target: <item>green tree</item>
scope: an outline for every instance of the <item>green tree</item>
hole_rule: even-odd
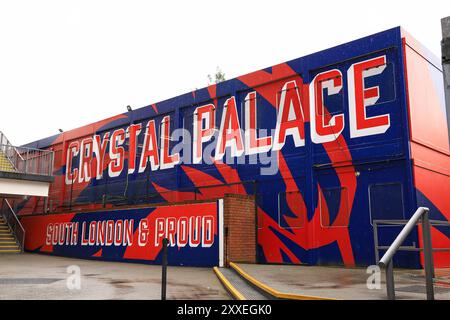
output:
[[[226,80],[225,75],[225,73],[218,67],[216,68],[216,72],[213,77],[212,75],[208,74],[207,79],[208,77],[208,84],[210,85],[214,83],[217,84]]]

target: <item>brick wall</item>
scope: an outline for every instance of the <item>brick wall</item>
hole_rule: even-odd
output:
[[[225,260],[227,265],[230,262],[256,263],[256,242],[255,209],[255,201],[253,196],[240,195],[234,194],[227,194],[224,198],[224,214],[225,236]]]

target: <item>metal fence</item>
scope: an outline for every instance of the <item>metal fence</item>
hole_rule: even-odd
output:
[[[228,193],[232,193],[254,195],[258,194],[258,186],[255,180],[231,183],[209,185],[194,187],[179,188],[175,191],[171,190],[156,192],[150,192],[150,180],[142,180],[136,186],[138,190],[134,190],[133,192],[113,191],[108,188],[108,183],[98,186],[91,187],[91,191],[83,196],[74,197],[73,182],[67,192],[62,204],[59,199],[54,199],[50,196],[47,202],[49,206],[49,210],[43,209],[47,212],[52,212],[54,208],[58,208],[63,211],[71,211],[74,207],[95,204],[102,204],[103,208],[108,205],[119,206],[153,204],[165,202],[174,202],[208,200],[219,197],[224,194]]]
[[[127,192],[115,190],[114,192],[110,190],[108,184],[96,186],[92,186],[90,191],[80,195],[78,191],[73,188],[74,184],[71,184],[69,188],[65,190],[64,197],[61,198],[60,193],[51,195],[48,198],[38,197],[33,212],[37,214],[71,211],[76,210],[85,210],[90,206],[96,206],[100,205],[105,208],[110,205],[117,207],[121,207],[140,205],[151,205],[168,202],[179,202],[217,199],[221,197],[225,194],[242,194],[254,196],[259,199],[258,183],[253,180],[240,182],[209,185],[194,187],[179,188],[174,191],[170,190],[157,192],[150,192],[150,182],[146,181],[141,181],[140,185],[135,185],[141,190],[134,190]]]
[[[3,133],[3,132],[0,131],[0,145],[9,145],[11,144],[7,138]]]
[[[37,149],[25,147],[17,147],[12,145],[4,135],[0,131],[0,171],[47,176],[53,176],[53,169],[54,153],[53,151]]]

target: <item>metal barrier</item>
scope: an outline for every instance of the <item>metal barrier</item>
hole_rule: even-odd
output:
[[[0,145],[11,145],[11,144],[7,138],[3,133],[3,132],[0,131]]]
[[[72,211],[74,207],[95,204],[101,204],[104,208],[109,204],[119,207],[127,205],[152,204],[160,202],[164,202],[164,199],[170,202],[204,200],[213,198],[206,195],[208,189],[223,188],[224,193],[227,193],[226,188],[229,188],[228,192],[234,189],[234,192],[239,192],[239,190],[246,189],[249,194],[256,195],[258,191],[258,183],[254,180],[240,182],[209,185],[194,187],[179,188],[175,190],[156,192],[149,192],[150,186],[146,185],[143,189],[146,190],[145,194],[140,195],[112,194],[108,189],[108,179],[105,183],[99,187],[98,196],[94,199],[85,197],[84,199],[78,198],[74,200],[74,180],[67,191],[67,196],[63,201],[50,197],[47,202],[51,205],[48,212],[54,212],[53,208],[57,208],[62,211]],[[150,178],[144,182],[149,185]],[[44,213],[47,212],[46,208],[43,208]]]
[[[384,226],[392,226],[396,225],[399,226],[407,224],[408,220],[373,220],[374,241],[375,255],[376,263],[378,264],[380,260],[379,253],[380,250],[385,250],[389,249],[389,246],[383,246],[379,245],[378,228]],[[415,246],[400,246],[397,251],[401,251],[420,252],[424,249]],[[450,221],[433,220],[429,220],[431,226],[443,226],[450,227]],[[437,252],[450,251],[450,248],[432,248],[432,252]]]
[[[0,156],[3,160],[0,163],[0,171],[12,172],[26,174],[30,174],[46,176],[53,176],[53,169],[54,153],[53,151],[37,149],[25,147],[19,147],[13,146],[2,132],[0,132]]]
[[[424,251],[424,262],[427,298],[429,300],[434,300],[434,288],[433,284],[434,270],[432,251],[450,251],[450,248],[442,248],[432,249],[430,225],[446,226],[450,226],[450,222],[434,220],[429,220],[429,209],[424,207],[419,207],[414,214],[409,220],[373,220],[375,251],[375,255],[378,265],[386,268],[386,283],[388,300],[395,300],[395,288],[393,268],[393,257],[397,251]],[[394,241],[390,246],[378,246],[378,227],[383,224],[386,225],[405,225]],[[418,248],[414,246],[401,246],[406,238],[418,223],[420,218],[422,225],[423,248]],[[379,250],[387,250],[383,257],[379,261]]]
[[[11,166],[0,168],[0,171],[12,171],[18,173],[39,175],[46,176],[52,176],[53,172],[53,151],[42,150],[23,147],[16,147],[9,145],[0,145],[0,152],[8,161]]]
[[[24,250],[25,234],[25,230],[19,220],[17,216],[9,203],[7,199],[3,199],[1,209],[1,214],[5,219],[7,223],[11,229],[16,240],[19,244],[22,253]]]

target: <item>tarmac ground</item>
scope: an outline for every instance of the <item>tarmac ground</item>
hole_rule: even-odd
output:
[[[377,289],[375,278],[368,279],[373,273],[368,273],[366,268],[353,268],[291,265],[276,265],[238,264],[248,274],[274,289],[281,292],[346,300],[374,300],[387,299],[384,270],[379,274],[381,282]],[[396,293],[396,299],[405,299],[422,300],[426,299],[425,279],[423,270],[399,269],[394,269],[394,278]],[[435,299],[450,300],[450,269],[435,269],[436,276],[434,285]],[[369,279],[372,289],[369,289],[367,283]]]
[[[9,300],[33,299],[42,300],[113,300],[117,299],[150,300],[156,300],[161,298],[161,266],[129,263],[109,262],[77,259],[36,254],[16,254],[0,255],[0,300]],[[202,300],[231,299],[221,284],[211,268],[168,267],[167,299]],[[73,277],[77,272],[77,266],[81,277],[79,282]]]
[[[0,255],[0,300],[42,299],[49,300],[77,299],[82,300],[100,300],[131,299],[156,300],[161,298],[161,266],[129,263],[109,262],[77,259],[37,254],[18,254]],[[385,272],[380,273],[381,284],[378,289],[368,289],[367,282],[370,275],[365,268],[354,268],[284,265],[238,264],[244,271],[261,282],[280,292],[337,299],[366,300],[386,299]],[[211,268],[168,267],[167,299],[203,300],[230,299],[230,296],[220,282]],[[425,299],[425,278],[422,270],[395,269],[396,299]],[[450,269],[436,269],[435,298],[450,300]]]

